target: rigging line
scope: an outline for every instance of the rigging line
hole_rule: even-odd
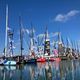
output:
[[[44,39],[44,35],[41,40],[40,44],[41,46],[41,44]]]
[[[29,48],[29,44],[28,41],[26,41],[23,37],[24,43],[28,45],[28,49]]]
[[[41,45],[42,42],[44,38],[44,37],[43,35],[40,39],[40,36],[37,37],[38,41],[38,45]]]
[[[27,39],[22,38],[24,39],[26,44],[28,45],[28,49],[29,49],[30,45],[28,41],[25,40]],[[25,32],[24,34],[26,34]]]

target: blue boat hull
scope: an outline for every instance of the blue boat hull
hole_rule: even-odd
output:
[[[36,59],[30,59],[26,61],[28,62],[26,63],[36,63]]]

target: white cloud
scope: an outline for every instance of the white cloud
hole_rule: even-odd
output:
[[[80,11],[76,10],[72,10],[66,14],[58,14],[55,18],[54,20],[60,22],[64,22],[70,19],[72,19],[70,18],[78,14],[79,12],[80,14]]]
[[[78,13],[80,12],[80,11],[76,10],[74,10],[70,11],[67,15],[68,16],[74,16]]]

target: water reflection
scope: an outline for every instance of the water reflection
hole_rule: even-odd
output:
[[[35,64],[28,64],[24,66],[25,65],[10,66],[0,66],[0,80],[80,80],[80,76],[79,78],[80,74],[80,61],[76,60],[72,61],[68,61],[54,62],[39,63]]]

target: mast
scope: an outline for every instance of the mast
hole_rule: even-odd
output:
[[[20,25],[20,44],[21,56],[22,56],[23,47],[22,42],[23,44],[23,35],[22,26],[21,17],[19,17]]]
[[[5,49],[4,56],[6,56],[7,52],[7,35],[8,23],[8,5],[6,5],[6,27],[5,38]]]
[[[60,32],[58,32],[58,55],[62,54],[62,42]]]
[[[13,32],[12,31],[8,31],[9,44],[9,56],[12,57],[13,55]]]
[[[45,42],[44,49],[44,54],[48,55],[50,55],[50,41],[48,31],[47,27],[46,25],[45,37],[45,41],[44,44]],[[46,54],[46,53],[47,53],[48,54]]]
[[[72,55],[72,46],[71,42],[69,38],[67,38],[67,47],[66,52],[71,55]]]
[[[30,56],[32,54],[34,43],[34,36],[33,27],[30,31],[30,36],[29,34],[30,38]],[[32,25],[31,26],[32,28]]]
[[[68,38],[66,38],[66,52],[69,52],[69,47]]]
[[[58,34],[58,44],[62,44],[62,39],[60,31]]]

